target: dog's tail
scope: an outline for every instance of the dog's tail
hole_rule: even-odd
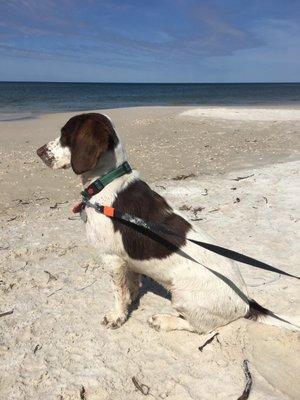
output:
[[[254,300],[251,299],[249,302],[249,311],[245,318],[256,321],[286,329],[297,331],[300,331],[300,320],[299,316],[293,318],[281,315],[277,315],[262,306]]]

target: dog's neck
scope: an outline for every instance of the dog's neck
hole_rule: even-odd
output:
[[[83,183],[84,188],[91,184],[92,182],[101,177],[110,171],[118,167],[126,161],[127,161],[127,157],[125,149],[122,145],[121,140],[113,150],[105,152],[100,158],[96,166],[93,170],[87,172],[81,175],[82,185]]]

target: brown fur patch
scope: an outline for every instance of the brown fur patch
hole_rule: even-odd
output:
[[[165,199],[155,192],[143,181],[138,180],[133,182],[122,191],[118,193],[117,197],[112,206],[122,213],[127,213],[143,219],[150,222],[164,225],[177,234],[179,236],[160,235],[179,248],[186,244],[186,234],[191,229],[191,225],[184,219],[180,216],[173,212],[172,208],[168,204]],[[129,256],[134,259],[143,260],[147,260],[153,258],[161,259],[171,255],[175,251],[162,244],[126,226],[113,219],[114,230],[121,232],[124,247]]]
[[[77,174],[81,174],[90,170],[95,167],[101,155],[106,151],[114,149],[118,142],[118,138],[110,121],[108,118],[101,114],[95,113],[89,113],[85,114],[82,114],[72,117],[61,130],[61,136],[60,141],[62,146],[69,146],[71,153],[71,164],[73,171]]]

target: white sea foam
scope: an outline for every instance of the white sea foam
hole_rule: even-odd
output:
[[[0,121],[7,121],[20,120],[25,119],[34,118],[35,115],[34,114],[30,112],[26,112],[20,113],[19,112],[11,113],[0,112]]]

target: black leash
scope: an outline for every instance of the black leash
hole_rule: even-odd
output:
[[[272,266],[266,263],[253,258],[238,252],[210,243],[199,241],[186,237],[185,239],[203,248],[227,258],[261,269],[280,274],[291,277],[296,279],[300,279],[298,276],[291,274],[280,269]],[[170,230],[165,226],[161,224],[146,222],[141,219],[132,216],[127,214],[123,215],[119,215],[117,212],[119,220],[124,218],[132,222],[137,225],[146,227],[149,229],[159,233],[170,235],[183,238],[183,237],[174,232]]]

